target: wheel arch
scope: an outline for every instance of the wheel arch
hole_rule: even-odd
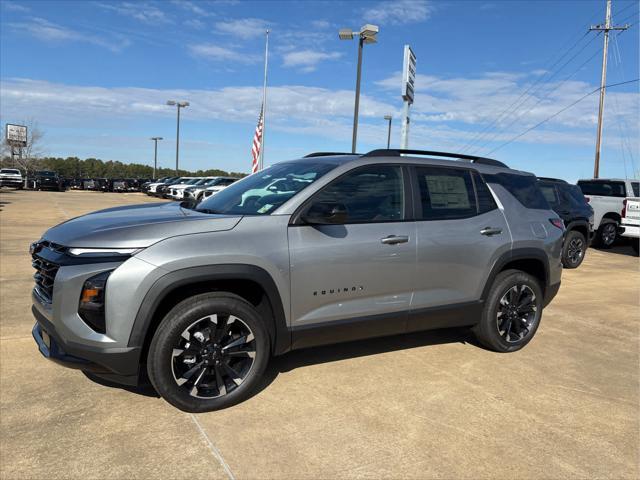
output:
[[[271,339],[272,352],[275,356],[284,353],[290,349],[291,339],[281,298],[274,280],[264,269],[253,265],[237,264],[218,265],[191,267],[170,272],[158,279],[148,291],[136,315],[129,339],[128,345],[142,348],[141,363],[145,359],[149,345],[158,326],[168,311],[179,302],[193,295],[210,291],[223,291],[235,294],[245,299],[257,309],[266,322]]]
[[[497,275],[503,271],[511,269],[520,270],[532,275],[538,279],[544,295],[546,296],[549,284],[549,262],[547,254],[542,250],[534,248],[519,248],[503,254],[495,263],[489,275],[482,293],[482,300],[485,301]]]
[[[621,216],[619,213],[613,212],[607,212],[602,216],[601,224],[606,223],[602,221],[602,220],[609,219],[607,220],[612,220],[619,224],[621,223]]]
[[[585,241],[589,239],[589,223],[585,220],[577,220],[569,223],[566,228],[567,233],[573,230],[577,231],[585,237]]]

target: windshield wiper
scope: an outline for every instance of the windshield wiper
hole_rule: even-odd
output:
[[[211,209],[195,209],[196,211],[209,214],[220,214],[221,212]]]

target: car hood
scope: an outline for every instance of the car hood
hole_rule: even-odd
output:
[[[170,237],[197,233],[230,230],[239,222],[242,216],[214,215],[183,208],[176,202],[160,204],[146,204],[112,208],[99,211],[71,219],[48,230],[44,235],[44,239],[57,244],[69,247],[98,248],[143,248]]]

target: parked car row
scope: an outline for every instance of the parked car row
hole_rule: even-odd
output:
[[[213,177],[169,177],[160,179],[156,182],[149,182],[143,186],[142,191],[149,195],[181,201],[182,200],[189,200],[198,203],[216,193],[222,190],[239,179],[232,177],[211,176]]]
[[[151,180],[147,179],[121,178],[113,178],[109,179],[105,178],[75,178],[67,180],[69,188],[81,190],[87,190],[122,193],[123,192],[137,192],[141,191],[141,186]]]

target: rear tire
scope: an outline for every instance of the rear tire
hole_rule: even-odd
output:
[[[562,263],[565,269],[574,269],[580,266],[586,254],[587,244],[585,236],[581,233],[575,230],[570,230],[566,235],[562,253]]]
[[[267,328],[254,307],[239,296],[224,292],[213,292],[196,295],[179,303],[167,314],[158,327],[151,342],[147,362],[150,381],[164,399],[179,409],[188,412],[203,412],[221,409],[235,404],[247,398],[257,386],[269,361],[270,343]]]
[[[618,224],[615,220],[607,219],[603,219],[598,229],[594,238],[594,245],[600,248],[608,249],[613,246],[617,238],[617,234]]]
[[[512,352],[521,349],[534,337],[541,319],[543,307],[543,293],[539,281],[533,276],[518,270],[507,270],[497,275],[487,297],[480,322],[473,329],[477,338],[482,345],[491,350],[498,352]]]

